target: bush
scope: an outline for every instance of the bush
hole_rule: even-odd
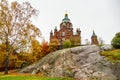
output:
[[[112,40],[111,43],[114,48],[119,48],[120,50],[120,32],[118,32],[118,34],[117,32],[115,36]]]
[[[71,47],[71,41],[69,40],[65,40],[63,43],[64,48],[68,48]]]

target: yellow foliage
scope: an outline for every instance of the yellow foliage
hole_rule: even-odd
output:
[[[15,9],[18,3],[16,1],[11,3],[11,8],[14,9]]]
[[[4,66],[4,62],[6,57],[6,50],[5,50],[6,48],[5,44],[1,44],[0,47],[0,67]]]
[[[57,39],[52,39],[50,43],[49,42],[49,46],[50,52],[56,51],[58,48],[59,43]]]
[[[4,52],[0,51],[0,67],[3,67],[4,66],[4,62],[6,57],[6,52]]]
[[[5,61],[5,63],[6,65],[5,66],[6,66],[6,72],[5,72],[7,75],[8,71],[7,70],[8,67],[7,67],[10,64],[11,67],[13,65],[17,67],[20,67],[21,64],[22,64],[23,61],[24,61],[24,59],[22,59],[22,57],[24,58],[26,58],[25,60],[27,60],[28,61],[28,63],[31,63],[36,60],[35,59],[32,59],[32,57],[27,60],[27,57],[31,56],[31,54],[26,57],[23,57],[24,55],[22,55],[22,57],[20,59],[18,58],[18,54],[14,54],[21,51],[23,51],[24,52],[30,49],[29,44],[31,43],[31,41],[33,38],[40,37],[41,36],[41,34],[39,29],[40,29],[31,23],[32,21],[31,21],[31,18],[33,15],[37,15],[37,10],[32,7],[31,4],[29,4],[29,2],[21,3],[21,4],[17,3],[17,1],[11,3],[11,5],[8,3],[8,0],[2,0],[0,1],[0,40],[2,43],[6,43],[0,47],[0,48],[2,48],[2,49],[0,49],[1,52],[0,52],[0,56],[3,57],[2,59],[0,59],[1,62],[0,63],[1,63]],[[3,57],[5,53],[7,53],[5,57]],[[28,60],[32,60],[32,61],[28,61]],[[30,27],[28,28],[28,26]],[[3,58],[5,58],[4,60]],[[1,66],[2,64],[0,64]],[[10,61],[10,63],[9,62]],[[32,37],[32,38],[31,38]],[[4,45],[5,45],[5,46]],[[5,60],[6,59],[6,60]]]

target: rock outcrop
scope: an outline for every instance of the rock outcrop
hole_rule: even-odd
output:
[[[120,79],[120,64],[118,63],[113,63],[109,61],[107,61],[104,57],[99,55],[100,49],[100,48],[94,45],[90,45],[86,46],[82,46],[73,48],[70,48],[62,50],[57,51],[49,54],[34,64],[27,67],[21,70],[20,72],[27,73],[35,74],[40,73],[41,73],[47,76],[56,77],[70,77],[82,80],[91,80],[93,79],[98,80],[96,79],[103,80],[113,80]]]
[[[112,50],[113,49],[112,45],[108,44],[104,44],[106,45],[101,46],[101,50],[105,50],[104,51],[108,50]]]

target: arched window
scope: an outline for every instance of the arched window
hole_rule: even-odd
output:
[[[65,32],[62,32],[62,36],[64,37],[65,36]]]
[[[65,38],[62,38],[62,41],[65,41]]]

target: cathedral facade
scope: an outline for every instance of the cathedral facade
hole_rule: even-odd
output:
[[[51,29],[50,36],[50,41],[51,43],[53,39],[57,39],[59,43],[59,45],[62,45],[65,40],[69,40],[73,42],[75,46],[76,45],[81,45],[81,32],[80,28],[77,28],[75,33],[74,31],[73,33],[73,26],[69,18],[68,19],[68,14],[65,14],[64,18],[63,18],[61,23],[60,24],[60,30],[56,29],[58,28],[56,26],[53,32]],[[92,35],[94,37],[91,37],[91,39],[92,41],[93,39],[92,44],[96,44],[96,40],[95,42],[96,39],[94,39],[98,37],[95,35],[96,36]]]

